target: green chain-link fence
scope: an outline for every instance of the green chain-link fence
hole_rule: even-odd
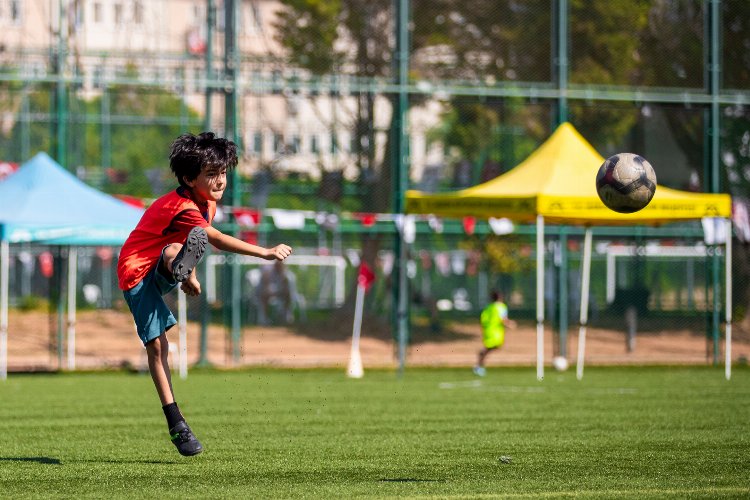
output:
[[[212,253],[202,270],[208,282],[202,298],[187,300],[191,335],[203,334],[206,344],[194,343],[194,358],[215,363],[272,362],[299,355],[313,342],[344,343],[351,333],[357,266],[364,260],[376,270],[377,280],[367,295],[364,334],[391,344],[398,334],[397,294],[407,293],[410,355],[417,356],[419,343],[472,342],[478,314],[492,288],[505,289],[513,315],[532,324],[535,315],[534,228],[516,224],[510,234],[496,235],[486,222],[419,218],[416,239],[405,251],[408,290],[398,292],[399,248],[395,220],[406,187],[442,192],[478,184],[510,170],[534,150],[561,121],[569,120],[604,157],[622,151],[637,151],[653,163],[661,185],[688,190],[732,193],[738,211],[746,213],[749,175],[750,81],[748,54],[750,7],[742,0],[669,0],[645,2],[550,0],[488,2],[348,0],[324,6],[312,1],[163,1],[123,3],[52,2],[47,12],[22,1],[20,14],[0,12],[9,37],[0,50],[0,160],[21,163],[43,150],[89,185],[108,193],[133,197],[146,204],[174,186],[167,167],[168,144],[181,132],[211,129],[237,140],[243,157],[218,226],[258,244],[290,243],[296,252],[285,268],[295,283],[289,307],[260,297],[265,266]],[[676,226],[595,230],[590,327],[615,332],[625,348],[629,329],[647,337],[675,331],[699,338],[701,348],[682,359],[720,360],[723,260],[705,240],[700,222]],[[46,313],[42,350],[52,352],[42,364],[54,368],[61,339],[65,248],[33,244],[11,245],[11,306]],[[574,227],[552,227],[547,238],[547,315],[554,353],[573,356],[579,303],[582,230]],[[117,252],[95,247],[80,250],[77,292],[83,307],[124,311],[113,273]],[[739,342],[744,340],[748,291],[746,219],[736,219],[734,293]],[[260,325],[270,332],[282,329],[293,338],[288,350],[253,359],[253,344],[241,343]],[[11,367],[19,332],[24,320],[11,317]],[[346,362],[347,349],[333,357],[319,356],[323,363]],[[79,343],[80,351],[94,354],[98,348]],[[42,264],[52,257],[53,272]],[[472,363],[472,353],[457,362]]]

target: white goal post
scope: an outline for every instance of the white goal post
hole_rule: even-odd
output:
[[[291,255],[284,260],[284,264],[288,267],[328,267],[333,269],[334,279],[332,286],[334,305],[339,306],[344,303],[346,290],[345,285],[345,273],[347,266],[347,260],[342,256],[296,255]],[[209,255],[207,259],[207,268],[205,280],[206,298],[209,303],[215,303],[217,299],[217,284],[216,267],[230,263],[237,260],[240,264],[250,266],[268,266],[273,265],[273,261],[267,261],[254,257],[239,255]]]

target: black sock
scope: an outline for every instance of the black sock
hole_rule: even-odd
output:
[[[167,420],[168,427],[170,430],[176,425],[180,422],[185,421],[175,401],[174,403],[168,404],[163,406],[163,411]]]

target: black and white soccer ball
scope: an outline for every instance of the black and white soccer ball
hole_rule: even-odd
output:
[[[608,158],[601,166],[597,174],[596,181],[597,193],[604,204],[612,210],[621,213],[631,213],[641,210],[649,204],[655,193],[657,182],[654,170],[650,163],[640,155],[629,153],[621,153]]]

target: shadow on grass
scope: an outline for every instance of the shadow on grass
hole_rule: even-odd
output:
[[[33,462],[41,464],[61,465],[61,461],[59,459],[47,457],[0,457],[0,461],[19,462]]]
[[[183,463],[187,462],[180,460],[135,460],[113,459],[102,459],[98,460],[93,459],[89,460],[69,460],[65,463],[102,463],[125,464],[161,464],[170,465]],[[44,457],[0,457],[0,462],[31,462],[50,465],[62,465],[62,462],[58,458]]]
[[[442,482],[445,480],[439,479],[430,479],[408,478],[382,478],[377,481],[382,482]]]
[[[135,459],[131,460],[127,459],[93,459],[89,460],[72,460],[69,462],[84,463],[97,463],[102,464],[106,463],[115,464],[140,464],[163,465],[170,465],[186,463],[188,461],[180,460],[139,460]]]

